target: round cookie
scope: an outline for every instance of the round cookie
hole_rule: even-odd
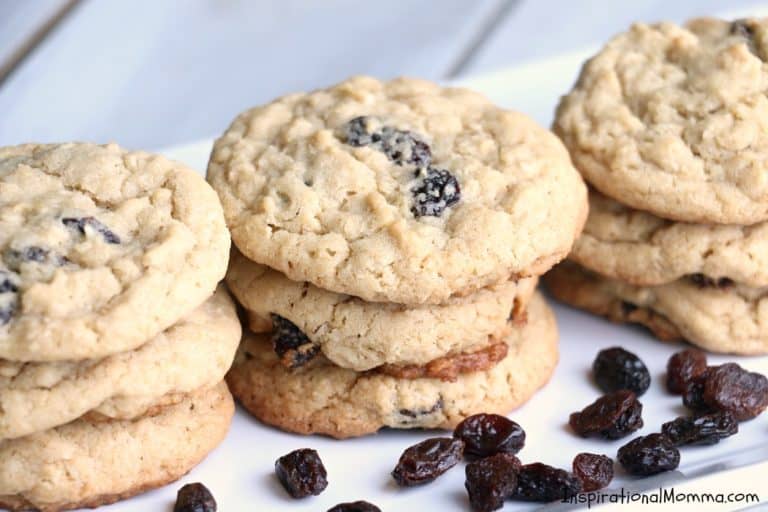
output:
[[[487,345],[490,338],[500,338],[509,331],[509,318],[515,314],[521,315],[536,286],[536,278],[523,279],[517,283],[509,281],[477,292],[467,297],[451,299],[442,305],[429,305],[408,307],[390,303],[369,303],[357,298],[324,290],[305,282],[292,281],[277,271],[250,261],[237,251],[233,251],[227,278],[228,286],[240,303],[254,318],[254,324],[275,314],[292,322],[336,365],[358,371],[364,371],[383,364],[423,364],[439,357]]]
[[[0,507],[12,510],[38,509],[47,512],[81,508],[90,508],[119,501],[175,481],[189,471],[222,441],[228,431],[234,411],[234,403],[224,383],[190,395],[186,399],[153,415],[134,420],[91,423],[85,420],[78,420],[66,425],[18,439],[0,442]]]
[[[736,285],[728,285],[723,287],[702,285],[690,279],[683,279],[655,287],[640,287],[596,275],[573,263],[567,262],[556,267],[545,276],[544,280],[554,296],[565,303],[607,317],[616,322],[630,322],[645,325],[660,339],[667,341],[683,339],[708,351],[746,355],[768,354],[768,288],[757,289]]]
[[[698,275],[714,280],[728,279],[749,287],[768,287],[768,221],[749,226],[698,224],[669,221],[645,212],[627,207],[595,191],[590,191],[590,211],[586,225],[569,258],[590,269],[608,277],[615,278],[638,286],[650,286],[668,283],[687,276]]]
[[[130,418],[142,413],[166,395],[185,393],[220,382],[231,365],[241,337],[241,329],[234,305],[224,289],[220,288],[213,297],[179,322],[135,350],[109,356],[103,359],[72,362],[34,363],[14,363],[0,360],[0,439],[16,438],[68,423],[91,411],[110,417]]]
[[[71,144],[0,147],[0,359],[23,361],[49,361],[97,358],[138,347],[204,302],[213,292],[226,271],[229,239],[221,207],[213,190],[198,174],[182,165],[151,154],[125,151],[116,145]]]
[[[554,129],[569,149],[575,164],[589,182],[604,193],[627,205],[670,219],[701,223],[752,224],[768,219],[768,164],[764,156],[768,150],[768,100],[766,96],[768,45],[768,19],[751,19],[732,22],[706,18],[691,21],[684,28],[667,22],[654,25],[636,24],[610,41],[600,52],[586,63],[573,90],[563,98],[557,110]]]
[[[583,224],[587,212],[586,189],[559,139],[522,114],[499,109],[479,94],[460,88],[442,88],[429,82],[403,78],[385,82],[357,76],[328,89],[287,96],[240,114],[214,146],[207,177],[220,196],[235,245],[249,258],[278,270],[294,281],[308,281],[321,288],[358,297],[367,301],[409,304],[437,304],[507,280],[541,274],[568,253]]]
[[[343,438],[373,433],[383,427],[406,428],[451,428],[468,415],[481,412],[506,413],[528,400],[551,376],[558,359],[557,330],[554,315],[541,296],[536,294],[530,303],[527,323],[512,330],[505,340],[510,347],[507,357],[490,370],[460,375],[453,383],[431,378],[400,379],[374,372],[360,373],[338,367],[321,359],[296,370],[287,370],[276,357],[266,335],[246,335],[227,380],[235,397],[260,420],[284,430],[305,434],[318,433]]]

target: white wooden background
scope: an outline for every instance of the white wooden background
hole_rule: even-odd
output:
[[[0,145],[32,141],[58,141],[69,140],[116,141],[128,147],[153,149],[219,133],[238,111],[281,94],[326,85],[360,72],[387,78],[403,74],[439,80],[486,72],[596,43],[625,28],[632,20],[683,20],[688,17],[765,4],[755,0],[209,0],[0,0]]]

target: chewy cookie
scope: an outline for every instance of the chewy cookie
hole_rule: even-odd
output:
[[[292,281],[279,272],[252,262],[234,250],[226,280],[230,290],[251,316],[256,330],[271,329],[271,317],[276,314],[294,324],[323,355],[336,365],[358,371],[368,370],[383,364],[423,364],[442,356],[479,348],[488,344],[489,338],[498,339],[508,333],[510,317],[521,318],[536,286],[536,278],[524,279],[515,283],[510,281],[484,289],[462,298],[454,298],[441,305],[407,306],[390,303],[369,303],[358,298],[323,290],[307,282]]]
[[[536,294],[530,302],[527,322],[514,328],[504,339],[508,347],[508,355],[489,370],[461,374],[451,381],[429,378],[399,378],[384,374],[376,370],[360,373],[338,367],[320,357],[304,367],[293,370],[286,369],[272,350],[268,335],[246,335],[227,380],[236,398],[261,421],[289,431],[306,434],[319,433],[338,438],[357,436],[375,432],[385,426],[400,428],[451,428],[468,415],[480,412],[506,413],[525,402],[549,379],[558,359],[556,322],[553,314],[541,296]]]
[[[165,485],[183,476],[221,442],[227,433],[234,410],[232,399],[225,385],[221,383],[209,389],[193,393],[177,404],[136,420],[95,422],[80,419],[60,427],[17,439],[0,442],[0,507],[15,510],[35,509],[47,512],[104,505]]]
[[[686,223],[670,221],[623,205],[595,191],[590,191],[590,212],[583,232],[569,257],[580,264],[603,275],[641,286],[650,286],[668,283],[688,276],[722,282],[733,281],[749,287],[768,287],[768,221],[748,226]]]
[[[521,114],[499,109],[482,96],[464,89],[443,88],[428,82],[406,78],[385,82],[358,76],[325,90],[287,96],[241,114],[214,145],[207,177],[220,196],[235,245],[250,259],[284,273],[288,278],[370,301],[409,304],[437,304],[510,279],[539,275],[567,254],[586,217],[586,188],[557,137]]]
[[[0,361],[0,439],[15,438],[68,423],[91,411],[109,417],[130,418],[157,404],[158,399],[170,394],[179,395],[220,382],[231,365],[241,337],[241,329],[234,305],[224,289],[220,288],[214,296],[180,321],[137,349],[94,360],[42,363],[19,363]]]
[[[558,108],[554,128],[570,151],[575,164],[589,182],[604,193],[631,207],[649,211],[663,218],[698,223],[750,224],[768,220],[768,172],[765,155],[768,151],[768,132],[764,123],[768,112],[765,84],[768,80],[768,20],[752,19],[730,22],[713,19],[696,19],[681,27],[668,23],[652,25],[636,24],[612,40],[595,56],[586,63],[573,90],[563,98]]]
[[[0,147],[0,359],[19,361],[54,361],[99,358],[135,348],[167,328],[204,302],[213,292],[226,270],[230,242],[217,196],[199,175],[182,165],[151,154],[125,151],[116,145],[71,144]]]
[[[620,322],[640,323],[651,329],[661,340],[684,339],[709,351],[747,355],[768,353],[768,288],[751,288],[729,283],[703,282],[697,279],[685,278],[663,285],[651,287],[639,287],[620,281],[599,276],[571,262],[564,262],[553,269],[544,278],[546,284],[556,298],[564,302]]]

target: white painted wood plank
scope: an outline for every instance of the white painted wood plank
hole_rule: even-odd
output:
[[[627,1],[605,0],[521,0],[514,10],[488,39],[471,63],[463,71],[463,75],[471,75],[549,56],[557,55],[605,41],[615,34],[624,30],[634,21],[652,22],[662,20],[681,22],[691,17],[728,12],[738,9],[747,9],[768,5],[767,0],[637,0]]]
[[[258,0],[89,0],[77,8],[0,90],[0,145],[32,140],[115,140],[127,146],[151,148],[192,140],[222,131],[234,115],[245,108],[289,92],[318,87],[361,72],[385,77],[407,74],[440,79],[500,0],[392,0],[376,3],[354,0]]]
[[[4,70],[9,63],[15,59],[19,52],[39,30],[67,4],[67,0],[0,0],[0,70]]]

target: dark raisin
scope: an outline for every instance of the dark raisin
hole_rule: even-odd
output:
[[[217,506],[215,499],[209,490],[202,483],[194,483],[185,485],[178,491],[176,502],[174,508],[174,512],[216,512]]]
[[[392,473],[394,480],[401,486],[410,486],[419,485],[431,482],[457,464],[462,458],[464,447],[463,441],[451,438],[431,438],[410,447],[404,451]]]
[[[679,465],[680,457],[679,451],[667,437],[662,434],[651,434],[636,438],[620,448],[618,452],[618,460],[628,473],[638,476],[647,476],[676,469]]]
[[[3,260],[9,269],[19,271],[24,263],[46,263],[57,266],[62,266],[67,262],[66,258],[51,252],[50,250],[37,246],[30,246],[23,249],[7,249],[3,255]]]
[[[433,406],[426,408],[416,410],[408,409],[400,409],[399,414],[408,418],[416,418],[428,415],[433,414],[442,409],[444,404],[441,396]]]
[[[580,453],[574,458],[572,467],[573,473],[582,482],[582,491],[587,492],[592,492],[607,487],[614,477],[613,460],[605,455],[586,453]]]
[[[643,395],[650,385],[651,379],[650,374],[645,364],[634,354],[619,347],[614,347],[602,350],[598,353],[593,363],[593,372],[594,378],[600,389],[607,393],[625,389],[632,391],[638,396]]]
[[[754,27],[750,23],[749,19],[739,19],[733,21],[730,26],[730,34],[745,38],[746,39],[752,39],[754,35]]]
[[[697,413],[712,412],[714,409],[704,402],[704,387],[710,368],[706,368],[702,373],[691,378],[687,384],[682,397],[683,404],[688,408]]]
[[[516,454],[523,448],[526,436],[524,430],[515,422],[503,416],[495,414],[476,414],[463,420],[454,430],[454,437],[462,440],[465,444],[465,454],[481,457],[485,457],[501,452]]]
[[[576,433],[584,437],[597,435],[607,439],[617,439],[625,436],[637,430],[643,426],[642,413],[642,405],[637,399],[635,394],[628,390],[621,390],[601,397],[579,412],[571,413],[569,424]]]
[[[557,500],[566,500],[580,493],[582,489],[581,481],[575,476],[564,470],[559,469],[540,463],[533,463],[522,466],[518,475],[516,489],[512,496],[515,500],[539,502],[549,502]]]
[[[459,202],[461,196],[460,187],[458,181],[449,171],[433,168],[429,168],[417,175],[422,177],[419,185],[412,189],[414,204],[411,209],[415,217],[427,216],[441,216],[445,209]]]
[[[370,145],[380,140],[380,135],[376,135],[376,140],[374,140],[374,131],[372,127],[373,118],[366,116],[359,116],[348,121],[342,128],[344,142],[352,146],[359,147]]]
[[[622,312],[625,317],[627,317],[632,314],[632,313],[638,309],[638,306],[630,302],[626,301],[622,301],[621,306]]]
[[[672,355],[668,361],[667,368],[667,387],[670,392],[676,394],[680,394],[684,393],[692,379],[702,374],[707,369],[707,362],[706,355],[702,351],[694,349],[686,349]]]
[[[18,294],[19,288],[17,275],[0,269],[0,326],[8,324],[15,314],[18,308]]]
[[[414,165],[420,168],[427,167],[431,164],[431,150],[428,144],[411,132],[407,131],[394,129],[390,127],[384,127],[381,132],[381,140],[380,144],[382,152],[391,160],[399,165]]]
[[[468,493],[471,509],[476,512],[489,512],[501,508],[505,499],[509,498],[515,491],[517,487],[517,477],[521,467],[521,463],[517,457],[509,453],[499,453],[470,463],[466,466],[465,473],[466,477],[465,484]]]
[[[296,368],[305,364],[315,357],[319,353],[320,347],[312,342],[296,325],[287,319],[279,315],[271,314],[273,326],[272,342],[274,350],[284,365],[290,368]]]
[[[754,418],[763,412],[768,405],[768,379],[762,374],[747,371],[735,363],[727,363],[709,369],[704,383],[703,398],[704,403],[713,409],[731,412],[738,421],[743,421]]]
[[[692,274],[688,276],[689,279],[692,283],[700,288],[711,288],[726,289],[731,287],[735,284],[734,281],[727,277],[713,278],[700,273]]]
[[[679,417],[672,421],[663,424],[662,433],[667,436],[675,446],[688,445],[710,445],[718,443],[720,440],[738,433],[738,423],[731,413],[726,411],[718,412],[691,417]]]
[[[312,495],[318,496],[328,486],[326,470],[317,452],[312,449],[299,449],[281,457],[275,462],[275,469],[278,479],[289,494],[294,498],[302,498]]]
[[[342,503],[338,504],[330,508],[327,512],[381,512],[380,508],[366,501],[354,501],[356,502]]]
[[[112,231],[105,225],[96,218],[88,216],[90,217],[74,218],[62,218],[62,223],[69,228],[77,231],[82,235],[86,235],[86,228],[90,228],[100,234],[105,242],[109,244],[120,244],[121,240],[119,236]]]

